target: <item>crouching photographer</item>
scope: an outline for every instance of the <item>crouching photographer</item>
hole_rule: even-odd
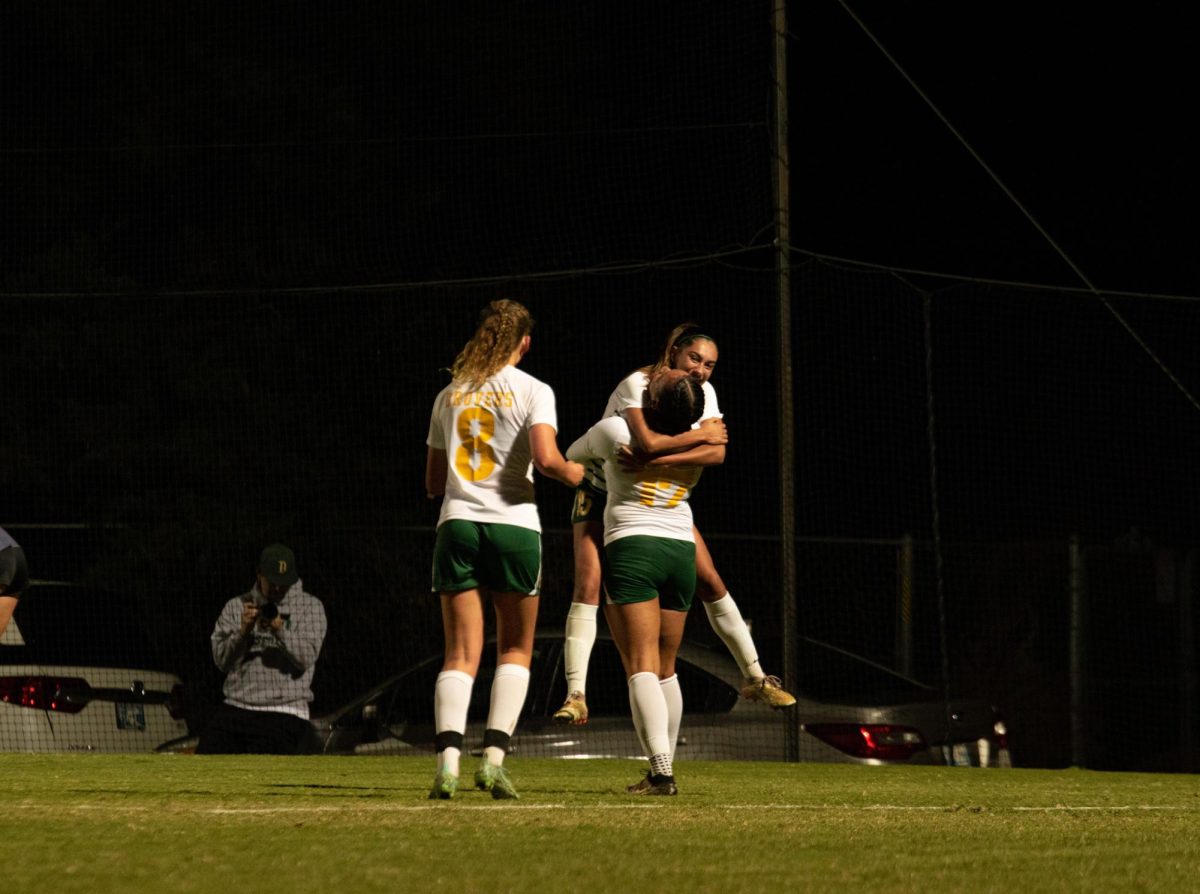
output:
[[[313,695],[311,687],[315,666],[328,626],[322,602],[304,591],[292,550],[280,543],[264,548],[259,561],[255,584],[248,593],[229,599],[218,618],[211,637],[213,661],[226,676],[223,684],[224,702],[215,711],[200,736],[197,754],[258,753],[299,754],[311,732],[309,708]]]

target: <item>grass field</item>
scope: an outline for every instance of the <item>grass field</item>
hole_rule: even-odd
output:
[[[1103,891],[1200,890],[1200,777],[1060,771],[719,763],[678,764],[678,798],[627,797],[622,788],[639,777],[640,765],[617,761],[507,761],[522,800],[502,803],[469,789],[450,802],[427,801],[433,759],[352,757],[4,755],[0,792],[0,890],[6,894],[127,891],[197,892],[458,891],[846,891],[860,888],[873,891]]]

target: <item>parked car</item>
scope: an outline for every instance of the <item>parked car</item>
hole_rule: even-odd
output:
[[[801,661],[814,691],[807,691],[803,672],[796,708],[777,713],[740,698],[741,677],[729,654],[684,642],[677,663],[685,710],[676,753],[677,760],[786,760],[790,710],[800,715],[799,759],[807,762],[910,763],[1004,766],[1009,762],[1003,723],[990,704],[975,700],[956,700],[947,705],[937,691],[852,654],[813,640],[804,640]],[[625,676],[615,645],[607,635],[598,636],[590,661],[588,687],[589,723],[583,726],[559,725],[551,719],[566,693],[562,668],[563,634],[560,629],[537,634],[527,699],[511,747],[514,755],[565,758],[641,758],[642,752],[632,728]],[[335,711],[313,719],[313,733],[307,750],[315,753],[350,754],[414,754],[434,752],[433,688],[443,660],[438,653],[387,679]],[[494,642],[487,644],[469,710],[468,742],[479,752],[495,660]],[[194,751],[195,740],[186,738],[163,746],[162,751]]]
[[[22,596],[10,624],[0,639],[0,751],[56,752],[61,751],[112,752],[152,752],[160,744],[187,734],[182,680],[159,666],[132,609],[117,594],[63,582],[35,581]]]

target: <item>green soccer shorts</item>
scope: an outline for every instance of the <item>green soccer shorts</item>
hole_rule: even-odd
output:
[[[541,579],[541,538],[539,532],[524,527],[495,523],[482,523],[463,520],[449,520],[438,527],[432,570],[433,591],[441,593],[454,593],[476,588],[485,588],[494,592],[514,592],[532,595],[539,595]]]
[[[643,602],[658,597],[661,608],[685,612],[690,609],[694,596],[696,584],[695,545],[693,541],[632,534],[605,545],[606,565],[604,580],[606,596],[610,603],[621,604]]]

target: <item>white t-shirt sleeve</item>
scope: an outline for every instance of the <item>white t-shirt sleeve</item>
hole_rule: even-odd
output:
[[[438,395],[433,404],[426,444],[430,447],[439,450],[446,450],[445,435],[440,412],[448,390],[444,388]]]
[[[630,440],[628,428],[620,417],[608,417],[592,426],[586,433],[569,446],[566,456],[570,460],[579,462],[592,459],[602,462],[613,454],[619,444],[628,444]]]
[[[551,426],[557,433],[557,421],[555,397],[552,389],[544,383],[537,381],[531,390],[529,406],[528,421],[529,427],[539,424],[545,424]]]
[[[609,406],[611,412],[605,415],[623,415],[627,408],[643,408],[643,399],[648,379],[645,373],[638,371],[631,374],[621,381],[610,397]]]
[[[702,391],[704,395],[705,402],[701,420],[715,418],[722,418],[723,415],[718,405],[717,397],[715,389],[709,382],[705,382],[702,387]]]

